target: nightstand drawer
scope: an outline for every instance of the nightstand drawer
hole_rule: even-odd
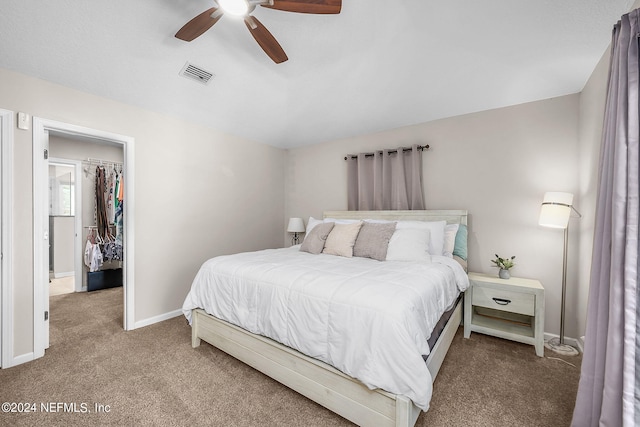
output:
[[[477,306],[527,315],[533,317],[535,310],[535,295],[526,293],[517,292],[501,289],[496,289],[479,286],[474,286],[472,297],[472,304]]]

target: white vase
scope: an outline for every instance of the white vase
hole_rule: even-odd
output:
[[[502,279],[509,279],[510,277],[510,273],[508,269],[500,269],[499,272],[499,277]]]

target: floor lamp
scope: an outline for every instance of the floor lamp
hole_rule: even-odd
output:
[[[539,225],[554,228],[559,228],[564,230],[564,239],[563,260],[561,310],[560,331],[559,338],[550,339],[545,345],[545,347],[560,354],[569,355],[578,355],[578,350],[564,342],[565,303],[566,291],[567,262],[568,242],[568,230],[569,220],[572,210],[581,218],[581,214],[573,207],[573,194],[560,192],[548,192],[545,193],[540,212]]]

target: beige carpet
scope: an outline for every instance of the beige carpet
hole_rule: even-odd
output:
[[[36,404],[36,413],[11,414],[0,413],[0,426],[140,425],[157,426],[346,426],[352,424],[205,343],[195,350],[190,347],[190,329],[182,316],[130,332],[122,331],[122,287],[89,293],[76,293],[51,297],[51,346],[44,357],[33,362],[0,371],[0,402],[31,402]],[[569,426],[578,382],[580,357],[565,358],[569,363],[557,359],[536,357],[532,347],[473,333],[469,340],[463,339],[460,328],[435,384],[431,410],[418,418],[417,426]],[[42,412],[42,404],[51,409],[49,413]],[[103,412],[96,412],[96,406],[103,408]]]

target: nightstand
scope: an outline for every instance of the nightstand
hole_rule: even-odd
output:
[[[528,344],[534,345],[536,353],[539,357],[544,357],[544,314],[545,308],[544,289],[540,282],[536,280],[512,277],[508,279],[501,279],[496,276],[477,273],[469,273],[470,286],[465,293],[464,310],[464,337],[469,338],[472,331]]]

